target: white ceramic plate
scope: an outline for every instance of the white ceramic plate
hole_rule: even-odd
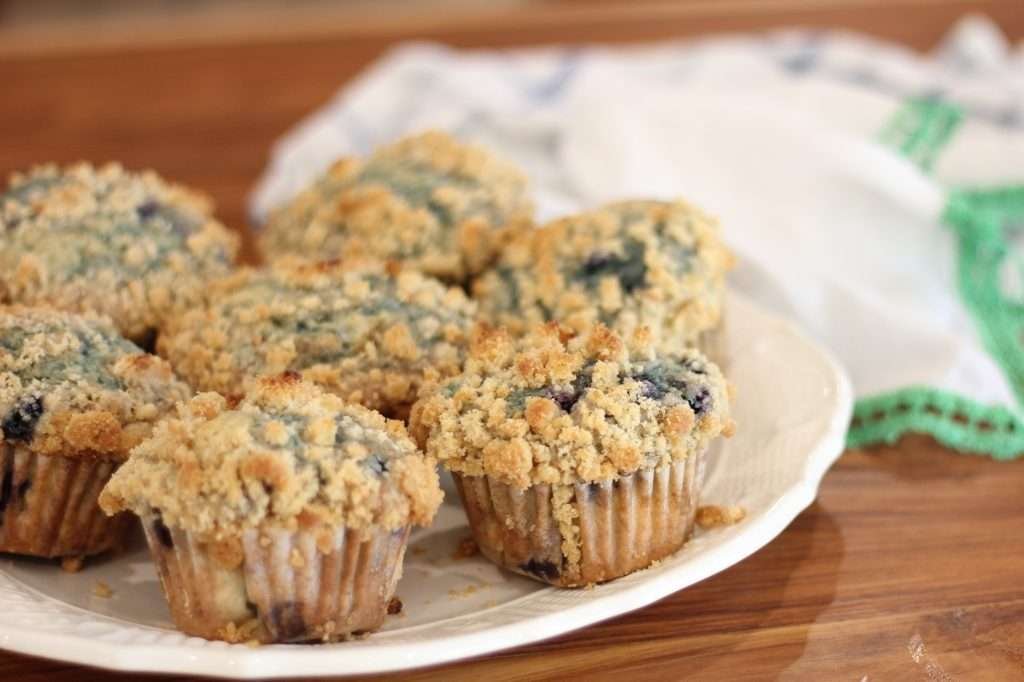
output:
[[[141,542],[129,554],[93,563],[77,574],[63,573],[53,562],[0,558],[0,648],[112,669],[243,678],[385,672],[465,658],[552,637],[641,607],[706,578],[742,560],[777,536],[815,497],[821,477],[841,452],[852,403],[850,386],[843,371],[828,354],[788,324],[764,312],[736,294],[730,297],[726,327],[729,374],[738,391],[735,408],[739,432],[709,459],[702,502],[741,505],[749,512],[746,520],[734,527],[699,533],[680,552],[655,567],[589,590],[555,589],[500,570],[481,558],[453,559],[454,550],[469,531],[455,495],[450,492],[434,526],[413,534],[398,592],[405,608],[402,614],[389,617],[383,630],[363,640],[329,645],[279,645],[254,648],[189,638],[173,630],[148,553]],[[97,597],[92,590],[100,580],[114,591],[110,598]]]

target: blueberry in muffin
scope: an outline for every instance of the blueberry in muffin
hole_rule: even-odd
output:
[[[397,416],[407,412],[422,385],[457,372],[461,366],[475,309],[463,292],[417,272],[400,270],[373,262],[308,262],[284,259],[266,269],[244,269],[210,286],[207,304],[168,322],[158,342],[158,352],[169,360],[179,374],[198,390],[240,395],[258,376],[292,370],[350,401]]]
[[[12,176],[8,190],[0,196],[0,302],[51,306],[78,312],[91,311],[108,315],[127,338],[144,345],[152,339],[164,315],[174,309],[194,305],[201,296],[205,281],[230,271],[237,249],[237,239],[213,218],[208,200],[182,187],[167,183],[152,172],[130,173],[113,163],[97,168],[83,162],[63,169],[50,165]]]
[[[77,557],[100,553],[121,543],[131,519],[125,515],[108,520],[96,505],[99,492],[114,470],[127,458],[129,450],[149,435],[155,421],[191,394],[189,388],[175,378],[166,362],[144,352],[121,336],[107,319],[91,314],[77,314],[46,309],[16,306],[0,308],[0,551],[46,557]]]
[[[175,624],[185,633],[211,639],[271,642],[333,641],[380,627],[399,578],[410,526],[430,523],[442,499],[434,462],[417,450],[401,424],[362,407],[350,404],[291,373],[254,381],[251,391],[236,405],[216,393],[205,393],[180,406],[178,417],[161,422],[150,439],[140,444],[102,492],[101,503],[110,514],[128,509],[141,517]]]
[[[452,472],[480,552],[498,565],[547,583],[570,587],[606,581],[646,567],[680,548],[692,531],[698,500],[703,457],[712,439],[733,433],[727,385],[719,370],[697,350],[686,350],[674,356],[657,356],[642,330],[627,342],[600,324],[583,336],[551,323],[518,339],[501,329],[477,327],[464,373],[439,384],[412,408],[411,431],[426,453]]]
[[[271,215],[262,236],[262,250],[268,259],[291,254],[313,259],[362,256],[398,261],[450,282],[460,282],[483,269],[493,259],[506,231],[531,221],[532,205],[527,197],[525,178],[518,170],[476,146],[462,144],[443,132],[432,131],[405,138],[380,148],[364,160],[349,158],[340,160],[303,193]]]
[[[715,332],[721,321],[726,273],[733,259],[719,237],[716,222],[685,202],[624,201],[550,223],[539,229],[520,232],[504,250],[496,265],[473,282],[473,293],[484,319],[519,332],[541,322],[556,321],[581,332],[600,322],[626,338],[646,326],[657,350],[670,353],[688,346],[709,346],[705,341]]]

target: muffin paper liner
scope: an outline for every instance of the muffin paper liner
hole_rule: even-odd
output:
[[[469,477],[453,473],[475,539],[482,553],[499,566],[555,586],[574,587],[611,580],[646,567],[678,550],[692,533],[702,475],[702,454],[693,454],[684,461],[637,472],[604,482],[567,485],[537,484],[522,490],[487,477]]]
[[[226,561],[216,546],[204,542],[191,532],[165,526],[156,514],[143,518],[143,526],[176,627],[189,635],[229,641],[291,642],[334,641],[381,627],[400,575],[409,529],[360,531],[349,529],[254,529],[243,532],[238,544],[239,557]]]
[[[0,551],[43,557],[80,557],[99,553],[123,545],[135,521],[130,514],[120,514],[114,517],[107,517],[96,502],[100,492],[120,463],[114,460],[43,455],[8,444],[0,444]]]

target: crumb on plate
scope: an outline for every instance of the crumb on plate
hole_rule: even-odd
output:
[[[453,589],[449,590],[449,596],[458,599],[467,598],[478,592],[481,588],[476,585],[469,585],[461,589]]]
[[[241,623],[228,622],[221,630],[218,634],[218,638],[222,639],[227,642],[235,644],[242,644],[251,647],[260,645],[258,637],[262,629],[262,624],[258,618],[252,618]]]
[[[452,560],[460,560],[470,558],[479,555],[479,548],[473,537],[465,537],[460,542],[452,556]]]
[[[746,516],[746,511],[743,507],[735,506],[704,505],[698,508],[696,516],[696,522],[703,529],[711,529],[725,526],[734,525],[742,521]]]

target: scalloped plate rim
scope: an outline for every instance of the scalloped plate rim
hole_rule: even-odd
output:
[[[816,497],[822,477],[843,452],[846,429],[852,413],[853,393],[849,378],[830,351],[817,344],[792,323],[764,310],[733,290],[729,296],[742,306],[750,308],[815,353],[834,381],[835,394],[827,429],[805,453],[802,477],[776,498],[762,515],[743,524],[743,529],[707,552],[699,552],[682,565],[655,574],[642,572],[632,577],[635,584],[600,595],[602,585],[592,590],[567,591],[549,587],[485,610],[491,612],[514,609],[518,603],[571,594],[576,602],[567,609],[558,609],[461,634],[399,642],[402,635],[429,628],[436,623],[379,633],[355,646],[352,642],[329,646],[276,645],[255,648],[213,642],[202,648],[188,647],[178,633],[95,613],[97,621],[158,636],[162,633],[178,641],[160,643],[100,642],[86,635],[27,629],[4,621],[5,599],[0,591],[0,647],[20,653],[118,671],[201,675],[239,679],[384,673],[456,661],[548,639],[638,609],[707,578],[747,558],[779,535]],[[40,600],[51,599],[44,593],[2,572],[2,578]],[[480,612],[445,619],[446,623],[472,621]],[[65,608],[87,613],[94,612],[57,600],[50,600]]]

